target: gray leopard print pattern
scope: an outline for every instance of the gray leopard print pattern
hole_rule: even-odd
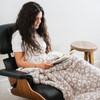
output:
[[[100,100],[100,70],[94,66],[88,63],[88,62],[81,58],[76,56],[71,56],[70,58],[66,60],[61,63],[57,64],[50,68],[45,70],[38,68],[24,68],[20,67],[16,70],[18,70],[31,74],[33,78],[34,83],[37,84],[41,83],[43,84],[50,85],[57,88],[57,89],[61,90],[65,99],[66,100]],[[39,59],[34,59],[33,63],[34,62],[38,60],[38,62],[43,62],[47,60],[45,59],[48,59],[52,61],[52,59],[54,60],[53,56],[51,60],[50,57],[51,56],[45,56],[48,57],[43,59],[42,55],[41,57],[40,57],[37,58]]]

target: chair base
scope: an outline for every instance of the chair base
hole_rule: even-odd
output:
[[[20,79],[22,80],[18,79],[17,81],[17,85],[16,88],[12,88],[11,91],[12,94],[18,96],[24,97],[32,100],[47,100],[43,97],[38,93],[32,90],[27,80],[25,79]]]

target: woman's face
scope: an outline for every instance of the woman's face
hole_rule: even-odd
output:
[[[41,11],[37,14],[36,19],[36,20],[34,24],[35,29],[38,29],[41,22],[42,16],[42,12]]]

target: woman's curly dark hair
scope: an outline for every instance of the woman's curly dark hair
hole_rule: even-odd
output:
[[[45,23],[44,12],[43,8],[38,4],[34,2],[29,2],[25,4],[24,4],[18,15],[18,17],[15,24],[14,28],[14,32],[13,33],[17,30],[19,30],[20,34],[22,37],[22,44],[21,46],[23,51],[24,49],[24,52],[28,52],[26,51],[31,49],[31,52],[34,53],[34,51],[37,52],[41,53],[41,49],[39,44],[37,40],[36,42],[35,35],[36,30],[38,34],[42,37],[46,44],[46,53],[48,53],[49,49],[51,52],[51,48],[49,35],[47,31],[47,27]],[[34,24],[36,20],[36,18],[37,14],[41,11],[42,13],[42,17],[41,22],[38,29],[37,30],[34,28]]]

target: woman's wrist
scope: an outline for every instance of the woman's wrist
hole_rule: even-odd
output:
[[[35,63],[34,66],[34,68],[39,68],[40,66],[40,64],[39,63]]]
[[[41,63],[36,63],[35,66],[35,68],[42,68],[42,67]]]

